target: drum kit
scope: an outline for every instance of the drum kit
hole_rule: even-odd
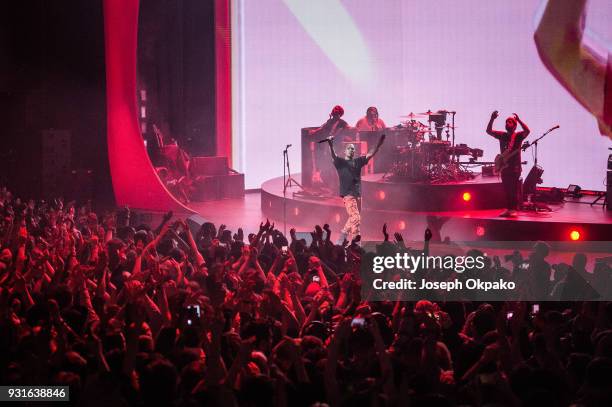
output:
[[[385,177],[391,176],[395,181],[438,183],[467,180],[474,177],[473,173],[460,164],[459,160],[460,156],[471,156],[471,162],[483,156],[483,150],[471,148],[464,144],[455,145],[455,130],[454,119],[456,112],[444,110],[433,111],[429,110],[422,113],[409,113],[401,118],[405,120],[397,127],[405,130],[405,144],[395,147],[395,157],[389,172]],[[429,124],[425,124],[418,120],[426,120]],[[444,132],[446,140],[441,139]],[[428,141],[424,140],[427,135]]]

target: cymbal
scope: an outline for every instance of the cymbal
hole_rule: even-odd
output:
[[[448,111],[446,110],[440,110],[434,111],[428,110],[427,112],[419,113],[416,114],[428,115],[427,116],[431,115],[444,114],[448,113]]]
[[[410,118],[410,119],[418,117],[421,118],[427,117],[429,115],[425,113],[415,113],[411,112],[407,115],[402,115],[399,117],[404,118]]]

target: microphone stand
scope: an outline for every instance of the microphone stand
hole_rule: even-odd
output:
[[[557,126],[550,129],[545,132],[539,137],[532,141],[531,143],[527,142],[527,146],[522,150],[524,151],[530,147],[535,147],[534,152],[534,162],[533,167],[538,168],[538,145],[539,141],[543,139],[547,135],[551,132],[560,126]],[[530,200],[531,195],[528,196],[529,200],[527,204],[523,203],[527,207],[522,210],[533,210],[537,212],[538,210],[551,211],[551,209],[546,205],[539,206],[534,202]]]
[[[297,186],[302,189],[303,189],[302,185],[294,179],[291,175],[289,160],[288,151],[292,144],[287,144],[285,149],[283,151],[283,214],[284,234],[286,237],[286,228],[287,224],[286,217],[286,200],[287,202],[286,193],[288,188],[293,186]]]
[[[554,130],[558,128],[558,126],[557,126],[548,130],[539,137],[530,143],[528,141],[528,147],[530,147],[535,146],[534,157],[534,166],[538,167],[537,166],[538,146],[538,142],[542,139],[548,134]]]

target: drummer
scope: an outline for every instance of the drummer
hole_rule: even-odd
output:
[[[355,127],[358,131],[375,131],[382,130],[386,128],[386,126],[383,120],[379,118],[377,107],[371,106],[366,110],[366,116],[358,120]]]

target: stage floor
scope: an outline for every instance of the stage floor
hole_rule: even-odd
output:
[[[362,232],[365,238],[379,238],[382,224],[387,223],[391,231],[399,231],[410,239],[420,239],[425,228],[429,226],[442,224],[441,231],[442,236],[448,236],[455,240],[568,240],[570,232],[575,230],[579,232],[582,240],[609,240],[612,235],[612,211],[607,211],[600,205],[588,205],[594,198],[590,196],[579,199],[570,200],[560,205],[552,205],[552,212],[529,212],[521,211],[516,218],[499,218],[501,208],[497,209],[438,211],[404,211],[380,209],[380,205],[374,208],[364,202],[362,213]],[[261,207],[262,215],[281,223],[286,209],[287,222],[311,227],[314,223],[327,223],[338,228],[347,220],[341,198],[337,197],[293,195],[301,189],[293,186],[287,190],[286,198],[283,198],[283,178],[279,177],[267,181],[262,185],[261,196]],[[300,182],[299,173],[294,177]]]

